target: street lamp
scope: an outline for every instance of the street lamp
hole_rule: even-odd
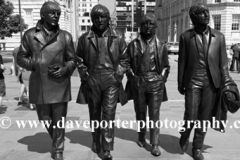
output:
[[[131,11],[132,15],[132,29],[131,33],[132,35],[134,24],[134,0],[132,0],[132,13]]]
[[[19,16],[20,30],[20,44],[22,40],[22,28],[21,15],[21,4],[20,0],[18,0],[19,6]]]
[[[172,26],[171,21],[171,4],[172,4],[171,0],[169,1],[170,3],[170,7],[169,12],[170,12],[169,16],[170,24],[169,22],[170,26],[170,29],[169,34],[170,34],[169,37],[170,35],[169,41],[171,41],[171,30]]]

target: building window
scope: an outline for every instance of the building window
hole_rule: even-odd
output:
[[[180,35],[183,31],[183,19],[181,19],[180,30]]]
[[[240,16],[240,15],[232,15],[232,30],[239,30]]]
[[[86,26],[81,26],[81,30],[84,31],[86,30]]]
[[[221,30],[221,15],[213,15],[214,27],[214,29],[219,30]]]
[[[82,23],[86,22],[84,21],[86,20],[82,19]]]
[[[25,14],[26,12],[25,17],[25,23],[29,25],[29,27],[33,26],[33,22],[32,9],[25,9]]]
[[[234,2],[240,2],[240,0],[234,0]]]
[[[187,30],[188,26],[188,16],[186,16],[185,19],[185,27]]]
[[[221,3],[221,0],[215,0],[215,3]]]
[[[163,32],[161,33],[163,38],[164,38],[164,23],[162,23],[162,30],[161,31]]]
[[[90,20],[88,20],[88,23],[90,23]]]

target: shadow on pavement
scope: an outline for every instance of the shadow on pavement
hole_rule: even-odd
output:
[[[68,143],[79,144],[86,147],[91,148],[92,142],[91,132],[90,131],[78,130],[74,130],[70,132],[66,132],[65,137],[69,139],[71,141]]]
[[[28,136],[23,138],[18,141],[20,143],[28,146],[28,151],[40,153],[45,153],[50,152],[51,154],[51,140],[48,134],[49,133],[45,133],[41,132],[32,136]],[[66,132],[65,137],[69,139],[71,143],[75,144],[79,144],[88,148],[91,149],[92,141],[91,131],[78,130],[74,130],[70,132]],[[161,148],[167,152],[171,154],[184,154],[181,151],[179,144],[179,137],[177,137],[170,135],[164,134],[160,134],[160,138],[159,140]],[[138,133],[135,130],[131,129],[116,128],[115,126],[115,138],[121,138],[119,139],[135,142],[137,146]],[[191,149],[192,151],[192,142],[190,142],[189,145],[188,149],[186,152],[190,157],[192,154]],[[147,143],[145,147],[146,150],[150,152],[151,148],[151,145]],[[209,148],[213,148],[211,147],[213,146],[205,145],[203,147],[203,152]],[[99,158],[102,158],[103,154],[102,150],[98,155]],[[149,132],[147,132],[146,137],[147,140],[149,140]]]
[[[66,133],[66,136],[69,140],[70,138],[70,143],[79,144],[89,148],[90,149],[91,149],[92,141],[91,131],[75,130],[73,131],[69,132]],[[160,134],[160,138],[159,140],[161,148],[165,150],[167,152],[173,154],[181,154],[180,149],[178,142],[179,142],[179,137],[177,137],[170,135],[164,134]],[[117,138],[128,141],[132,141],[133,142],[137,145],[138,135],[137,131],[132,129],[128,129],[120,128],[115,127],[115,138]],[[151,150],[151,146],[148,142],[145,147],[146,151],[150,152]],[[149,136],[149,132],[147,132],[146,136],[146,140],[149,141],[150,140]],[[99,158],[103,157],[102,156],[102,151],[99,155],[98,153]],[[204,148],[207,148],[207,146],[204,146]]]
[[[48,133],[41,132],[39,133],[38,133],[32,136],[27,136],[19,140],[18,139],[18,143],[22,144],[27,145],[27,147],[28,151],[33,152],[42,153],[46,153],[50,152],[51,154],[52,148],[52,141]]]
[[[136,145],[137,147],[138,145],[137,143],[138,139],[138,134],[137,130],[132,129],[118,128],[115,127],[115,137],[125,140],[134,142]],[[151,149],[151,145],[147,143],[146,143],[145,147],[144,147],[146,151],[149,151],[149,153]],[[150,139],[149,136],[149,132],[147,132],[145,137],[147,141],[148,140]]]
[[[191,143],[190,141],[189,146],[186,152],[184,152],[190,156],[192,156],[192,141]],[[207,145],[203,145],[202,152],[202,153],[207,152],[205,151],[209,148],[212,148],[212,146]]]

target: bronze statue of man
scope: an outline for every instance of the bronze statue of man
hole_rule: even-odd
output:
[[[53,155],[54,160],[63,160],[65,129],[60,127],[66,118],[68,102],[71,100],[71,94],[70,77],[76,66],[75,62],[76,58],[73,44],[72,37],[68,32],[60,29],[58,24],[61,13],[59,5],[54,2],[45,2],[42,6],[40,13],[41,18],[35,27],[28,30],[24,34],[17,58],[17,64],[21,67],[32,72],[31,73],[29,83],[29,102],[35,104],[39,120],[47,121],[51,124],[47,130],[52,140]]]
[[[134,107],[136,115],[137,122],[145,122],[145,125],[143,124],[140,125],[141,128],[138,134],[138,142],[137,142],[140,147],[144,147],[146,144],[145,138],[146,132],[146,113],[148,107],[150,121],[152,121],[154,125],[153,128],[150,128],[150,144],[152,145],[151,154],[155,156],[160,156],[161,153],[159,147],[159,139],[160,129],[156,126],[158,126],[160,108],[162,101],[166,101],[167,97],[165,85],[168,75],[170,71],[170,67],[168,59],[168,51],[166,45],[158,39],[155,32],[157,27],[157,20],[153,14],[148,13],[142,17],[140,34],[131,42],[130,42],[126,51],[126,54],[128,58],[128,62],[130,67],[127,71],[128,82],[127,83],[126,90],[129,99],[134,99]]]
[[[77,67],[79,72],[82,83],[78,94],[77,103],[83,104],[87,103],[89,108],[89,112],[91,123],[95,121],[99,123],[99,124],[104,121],[107,125],[107,127],[95,126],[90,126],[95,129],[92,133],[93,142],[92,145],[92,151],[99,154],[101,147],[104,153],[103,160],[111,160],[112,156],[109,152],[113,150],[114,136],[114,124],[111,128],[110,124],[115,118],[115,114],[118,100],[118,98],[123,106],[127,101],[123,88],[122,83],[123,76],[126,70],[126,58],[122,57],[121,56],[126,46],[124,39],[120,36],[117,33],[109,24],[110,18],[109,10],[105,6],[98,4],[93,7],[91,13],[91,19],[93,23],[91,29],[80,37],[79,39],[76,53],[78,61]]]
[[[189,142],[189,137],[192,129],[197,123],[195,122],[200,122],[195,130],[193,141],[192,155],[195,160],[203,160],[202,150],[207,128],[207,126],[203,127],[203,122],[211,119],[213,107],[216,100],[216,96],[221,84],[224,84],[231,79],[229,75],[225,39],[224,35],[220,32],[208,26],[210,18],[209,9],[204,4],[198,3],[191,6],[189,13],[191,19],[194,27],[180,35],[178,67],[178,89],[181,94],[185,95],[185,110],[184,117],[185,123],[183,126],[183,130],[180,131],[181,137],[179,142],[183,152],[187,150]],[[232,96],[229,92],[227,95],[231,97]]]

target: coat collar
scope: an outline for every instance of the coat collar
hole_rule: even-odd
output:
[[[36,25],[36,32],[41,31],[43,26],[43,22],[42,24],[41,20],[39,20]],[[57,31],[59,31],[60,27],[59,29],[59,25],[57,25]]]
[[[58,35],[59,31],[59,24],[57,27],[57,32],[56,33],[49,42],[46,42],[46,41],[41,32],[42,31],[47,32],[45,31],[44,30],[43,25],[41,21],[39,20],[36,26],[36,30],[34,36],[40,43],[44,46],[48,43],[54,38]]]
[[[111,47],[112,41],[113,38],[117,38],[118,36],[115,30],[113,30],[110,26],[108,29],[104,34],[105,36],[109,37],[109,47],[110,45]],[[98,50],[97,41],[96,36],[93,30],[93,26],[87,35],[87,38],[92,41],[93,44],[96,50]]]
[[[104,35],[114,37],[116,38],[117,36],[116,30],[115,32],[110,26],[109,28],[104,34]],[[87,36],[88,39],[95,38],[95,34],[93,30],[93,29],[92,27]]]
[[[146,43],[144,39],[142,38],[141,34],[138,34],[136,38],[137,40],[138,42],[139,40],[140,45],[138,46],[141,51],[142,55],[144,53],[145,49],[144,45],[145,46],[147,46],[143,44]],[[151,40],[150,39],[151,43],[156,42],[158,41],[156,41],[157,39],[155,34],[154,36]]]
[[[147,41],[143,39],[140,33],[139,35],[138,33],[137,38],[137,39],[143,43],[147,43],[144,41]],[[155,35],[149,40],[150,42],[151,43],[156,40],[156,35]]]
[[[209,36],[217,37],[216,36],[217,33],[215,32],[217,31],[208,26]],[[195,37],[197,33],[193,30],[195,29],[191,29],[190,38],[191,38]]]

